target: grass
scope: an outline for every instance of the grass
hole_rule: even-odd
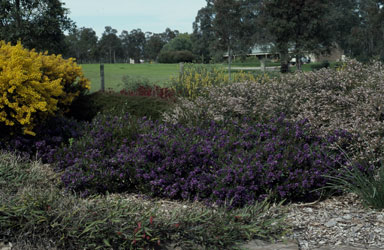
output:
[[[363,173],[349,158],[349,163],[352,167],[348,169],[345,165],[344,167],[346,171],[344,175],[338,177],[332,176],[327,176],[331,181],[325,188],[336,190],[343,190],[344,192],[353,193],[357,195],[361,199],[363,204],[367,207],[371,207],[375,209],[384,209],[384,166],[382,162],[380,169],[379,167],[373,174],[369,174]],[[370,166],[364,166],[367,168]]]
[[[199,249],[203,248],[222,249],[238,249],[243,242],[254,238],[269,240],[278,239],[290,230],[284,222],[284,213],[279,204],[270,205],[267,201],[243,208],[229,211],[224,208],[209,208],[199,203],[173,202],[140,198],[130,195],[110,195],[90,197],[86,199],[80,198],[74,194],[64,193],[60,188],[59,175],[52,172],[49,166],[44,165],[37,161],[29,161],[21,158],[11,153],[0,151],[0,241],[11,241],[16,249],[164,249],[170,246],[185,249]]]
[[[232,67],[261,67],[260,62],[233,62],[235,63],[231,64]],[[265,66],[268,67],[276,66],[280,66],[280,63],[278,62],[266,61]],[[227,64],[223,64],[224,67],[227,67]]]
[[[124,86],[123,77],[128,76],[132,82],[137,82],[141,80],[157,85],[161,87],[169,86],[169,83],[171,76],[178,76],[180,68],[178,64],[151,64],[146,63],[142,64],[104,64],[105,80],[105,89],[111,89],[115,91],[120,91]],[[90,79],[91,83],[91,93],[100,90],[101,86],[100,73],[100,64],[82,64],[81,66],[86,77]],[[238,61],[233,62],[232,67],[259,67],[261,63],[257,60],[249,60],[244,62]],[[311,64],[303,64],[303,71],[311,71]],[[265,66],[279,66],[279,63],[268,61]],[[227,66],[224,62],[223,64],[216,64],[212,66],[227,68]],[[296,71],[296,66],[289,66],[292,71]],[[213,65],[205,65],[209,67]],[[239,70],[234,70],[235,72]]]
[[[111,89],[115,91],[119,91],[125,86],[123,77],[128,77],[129,81],[137,83],[141,81],[146,83],[155,84],[161,87],[169,86],[170,77],[179,75],[180,68],[179,64],[146,64],[104,64],[105,80],[105,89]],[[86,77],[90,79],[91,83],[91,93],[98,91],[101,87],[100,72],[100,64],[82,64],[81,66]],[[250,66],[256,67],[254,63],[245,63],[238,62],[238,63],[233,64],[233,67],[246,67],[250,64]],[[209,64],[205,67],[222,67],[226,69],[226,64]]]
[[[122,79],[124,76],[128,76],[133,79],[138,78],[143,78],[147,79],[152,83],[161,86],[166,86],[171,76],[176,76],[179,72],[179,64],[150,64],[146,63],[144,64],[104,64],[105,80],[105,89],[112,89],[116,91],[121,90],[123,84]],[[91,80],[91,92],[94,92],[100,90],[101,83],[100,76],[100,64],[81,64],[85,76]]]
[[[138,81],[143,80],[162,87],[167,86],[171,76],[178,76],[180,68],[179,64],[151,64],[145,63],[143,64],[104,64],[105,80],[105,89],[112,89],[116,91],[121,90],[124,85],[123,78],[124,77],[128,76],[131,81]],[[90,79],[91,83],[91,92],[95,92],[101,89],[100,70],[100,64],[82,64],[81,66],[86,77]],[[247,65],[240,63],[232,65],[235,66],[244,67]],[[226,68],[226,64],[215,64],[214,66],[222,67]],[[210,63],[207,67],[212,66]],[[253,63],[252,66],[256,66]]]
[[[260,67],[260,60],[256,57],[248,57],[244,59],[237,57],[232,62],[232,66],[235,67]],[[265,66],[269,67],[272,66],[280,66],[280,64],[279,62],[275,62],[269,59],[265,61]],[[227,63],[227,61],[226,60],[223,64],[225,67]]]
[[[363,204],[367,207],[371,207],[375,209],[384,209],[384,167],[382,166],[378,171],[377,175],[369,175],[362,173],[359,169],[355,168],[351,169],[347,169],[346,175],[341,177],[336,177],[328,176],[331,180],[329,187],[336,190],[343,190],[346,192],[354,193],[361,199]]]

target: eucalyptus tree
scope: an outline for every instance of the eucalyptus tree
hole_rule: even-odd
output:
[[[72,29],[66,37],[67,51],[65,54],[66,57],[75,57],[79,63],[85,63],[98,62],[98,53],[99,53],[97,45],[98,41],[98,37],[96,36],[96,32],[91,28],[83,27],[79,29],[76,28]]]
[[[161,36],[164,42],[167,43],[171,41],[173,39],[179,35],[179,31],[177,30],[171,30],[170,28],[166,28],[166,29],[162,34],[161,32]]]
[[[123,50],[126,57],[126,60],[131,58],[134,59],[135,63],[139,63],[140,59],[144,58],[144,51],[146,42],[146,38],[144,32],[143,33],[141,29],[133,29],[128,33],[127,31],[123,31],[119,37],[122,43]]]
[[[212,4],[213,8],[213,15],[212,26],[214,34],[217,38],[214,46],[216,50],[221,49],[227,51],[228,59],[228,66],[229,76],[231,79],[231,62],[234,51],[241,52],[247,52],[255,41],[252,39],[257,31],[257,27],[254,25],[254,21],[257,17],[258,12],[256,8],[258,1],[250,0],[207,0],[207,5]]]
[[[166,43],[163,39],[161,35],[161,34],[147,32],[146,35],[146,41],[144,51],[144,55],[145,59],[156,61],[157,61],[157,59],[158,55],[163,47]]]
[[[359,24],[352,27],[349,38],[349,42],[350,47],[348,48],[351,56],[355,57],[363,61],[367,61],[371,59],[377,59],[384,60],[384,0],[362,0],[357,2],[357,8],[355,11],[360,19]]]
[[[43,51],[47,50],[52,53],[61,53],[65,51],[65,41],[64,31],[69,30],[74,26],[73,22],[68,18],[69,11],[60,0],[0,0],[0,40],[15,43],[20,40],[24,46],[31,49],[34,48],[39,51]]]
[[[182,33],[184,34],[180,34],[174,38],[169,42],[163,46],[162,51],[162,52],[169,51],[191,51],[192,53],[192,47],[193,47],[191,39],[191,35],[190,35],[187,33]]]
[[[105,60],[110,63],[115,63],[119,58],[123,58],[123,52],[122,45],[121,41],[117,35],[117,30],[112,28],[111,26],[106,26],[101,38],[98,43],[99,51],[100,49],[100,56],[101,56],[100,60],[103,61]]]
[[[213,27],[214,12],[213,11],[213,5],[211,2],[207,2],[207,6],[202,8],[198,11],[197,15],[193,24],[193,32],[191,36],[193,51],[195,54],[200,56],[202,63],[209,62],[213,54],[212,52],[215,39],[215,35]]]
[[[334,43],[334,35],[331,30],[332,26],[332,20],[330,15],[332,4],[331,0],[264,0],[262,6],[261,11],[263,14],[264,24],[276,48],[280,55],[281,67],[281,72],[287,72],[289,63],[289,50],[293,49],[292,53],[296,55],[297,66],[300,70],[301,64],[299,59],[304,52],[309,52],[320,53],[329,51],[332,47]]]

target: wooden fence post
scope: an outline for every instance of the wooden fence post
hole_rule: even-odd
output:
[[[104,93],[105,89],[105,85],[104,70],[104,64],[101,63],[100,66],[100,70],[101,86],[101,91],[103,91]]]
[[[266,69],[265,64],[265,60],[266,62],[265,56],[262,56],[260,60],[260,64],[262,72],[265,72]]]
[[[181,61],[179,65],[180,69],[180,78],[181,80],[184,74],[184,63],[182,62]]]

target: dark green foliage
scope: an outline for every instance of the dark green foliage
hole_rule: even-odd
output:
[[[254,17],[254,13],[257,13],[253,4],[248,5],[249,1],[245,0],[236,1],[230,0],[217,0],[213,2],[213,30],[216,36],[215,47],[219,50],[226,51],[228,58],[228,67],[229,79],[231,82],[231,61],[234,54],[243,54],[248,52],[249,48],[255,44],[252,38],[256,30],[256,27],[253,22]]]
[[[190,35],[187,33],[183,33],[185,34],[180,34],[174,38],[162,48],[162,50],[163,52],[168,51],[192,51],[192,44]]]
[[[116,63],[118,59],[122,57],[123,53],[122,41],[121,41],[117,35],[117,30],[112,28],[111,26],[106,26],[101,38],[100,39],[98,43],[99,49],[100,58],[100,62],[115,63]]]
[[[255,5],[246,0],[235,1],[231,0],[218,0],[213,2],[213,18],[212,22],[213,28],[216,38],[216,47],[220,48],[225,51],[247,51],[249,47],[253,45],[251,39],[257,28],[253,25],[252,20],[255,16],[254,15]],[[210,2],[208,1],[208,7]]]
[[[65,40],[68,47],[68,50],[63,54],[67,57],[75,57],[78,63],[99,63],[99,51],[97,47],[98,38],[95,31],[91,28],[86,28],[84,27],[79,29],[75,28],[70,31]]]
[[[190,62],[191,64],[195,58],[195,57],[192,52],[188,51],[167,51],[163,52],[160,52],[159,56],[158,57],[158,62],[163,63],[173,63],[186,62]]]
[[[35,129],[36,135],[34,136],[22,134],[14,134],[6,133],[7,131],[1,130],[0,145],[0,150],[15,151],[20,155],[29,158],[43,158],[49,155],[52,149],[53,149],[67,143],[69,139],[74,139],[78,137],[82,134],[83,123],[63,116],[56,116],[58,117],[53,117],[38,125]]]
[[[357,194],[362,201],[365,206],[374,208],[379,210],[384,209],[384,167],[383,165],[375,172],[366,173],[355,167],[350,169],[346,168],[341,176],[325,176],[330,179],[330,181],[326,188],[330,188],[334,190],[341,190],[352,193]]]
[[[313,72],[313,70],[318,70],[324,68],[328,68],[330,67],[330,63],[328,61],[324,61],[322,62],[317,64],[313,64],[310,66]]]
[[[333,2],[332,12],[330,12],[333,22],[332,32],[336,35],[336,41],[344,51],[345,54],[349,57],[355,58],[366,63],[372,59],[384,61],[384,42],[383,38],[384,32],[382,28],[384,23],[384,12],[383,6],[384,2],[381,0],[367,0],[363,1],[351,0],[339,0]]]
[[[114,115],[120,115],[127,112],[134,116],[141,117],[145,116],[154,119],[158,119],[164,111],[168,109],[173,103],[157,98],[141,96],[129,96],[109,91],[103,92],[99,91],[91,94],[82,96],[75,101],[71,106],[71,110],[67,115],[76,119],[88,121],[92,120],[98,112],[107,113]]]
[[[144,49],[146,41],[145,35],[144,32],[143,33],[141,29],[134,29],[129,32],[125,31],[125,30],[121,32],[120,39],[122,43],[123,53],[123,55],[126,60],[128,59],[132,59],[136,62],[134,63],[139,63],[140,61],[144,56]]]
[[[333,33],[329,31],[330,17],[328,14],[331,4],[330,0],[321,0],[317,1],[307,0],[293,0],[289,1],[281,0],[266,0],[263,9],[263,13],[264,23],[274,42],[277,50],[280,54],[282,72],[287,72],[289,59],[288,52],[293,45],[294,53],[298,60],[304,52],[322,52],[332,46]],[[298,69],[301,69],[301,63],[297,64]]]
[[[215,41],[215,33],[214,35],[212,20],[213,22],[213,5],[209,4],[205,7],[204,7],[198,11],[197,15],[193,24],[193,32],[191,35],[191,39],[193,48],[193,52],[198,56],[201,63],[205,63],[209,62],[213,53],[213,45]]]
[[[47,50],[51,53],[61,53],[65,51],[64,35],[64,31],[70,29],[73,25],[72,21],[68,18],[68,9],[64,8],[64,4],[58,0],[37,0],[33,1],[25,0],[16,0],[12,1],[6,0],[0,0],[0,40],[15,43],[20,40],[25,47],[30,49],[34,48],[39,51],[43,51]]]
[[[162,39],[161,35],[159,34],[150,34],[152,35],[148,36],[146,42],[144,50],[144,55],[145,59],[155,61],[157,61],[157,57],[161,50],[165,44],[165,43]]]
[[[96,97],[102,92],[96,92],[91,94],[81,95],[73,101],[70,107],[70,111],[66,114],[67,116],[72,117],[78,120],[87,121],[91,121],[96,114],[103,108],[101,103],[96,102],[97,98]]]

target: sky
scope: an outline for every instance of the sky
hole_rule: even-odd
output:
[[[140,28],[144,32],[148,32],[159,33],[164,32],[166,28],[177,30],[182,33],[192,33],[192,25],[199,9],[206,6],[206,0],[60,0],[65,4],[64,7],[68,8],[70,12],[69,16],[76,24],[78,28],[84,27],[93,28],[96,32],[99,39],[104,30],[105,26],[110,26],[118,31],[119,35],[124,30],[129,31]]]

